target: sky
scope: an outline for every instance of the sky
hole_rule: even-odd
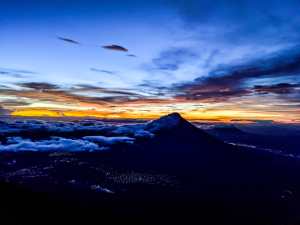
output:
[[[300,1],[292,0],[281,1],[277,0],[243,0],[239,1],[227,0],[155,0],[149,1],[119,0],[75,0],[71,1],[55,0],[1,0],[0,5],[0,114],[19,116],[94,116],[102,118],[126,118],[151,119],[175,111],[181,113],[185,118],[193,120],[226,121],[271,121],[291,123],[300,123]]]

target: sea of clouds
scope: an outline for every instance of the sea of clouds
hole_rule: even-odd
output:
[[[84,151],[103,151],[108,150],[115,145],[125,144],[127,145],[134,144],[137,139],[153,138],[154,134],[146,130],[147,124],[127,124],[123,125],[117,124],[111,124],[96,120],[70,121],[24,120],[7,120],[0,122],[0,152],[7,151],[69,151],[73,152]]]

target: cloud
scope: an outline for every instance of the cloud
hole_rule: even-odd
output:
[[[217,56],[220,54],[220,50],[217,49],[213,50],[209,53],[209,54],[206,60],[205,59],[204,68],[206,68],[213,64],[214,62],[214,60],[216,57]]]
[[[116,126],[115,129],[112,130],[112,134],[130,136],[132,136],[136,138],[151,138],[155,135],[154,134],[146,130],[145,129],[145,124],[136,124],[134,125],[130,125]]]
[[[267,94],[271,93],[278,94],[289,94],[294,93],[297,91],[299,91],[300,94],[300,84],[278,83],[280,84],[268,85],[258,85],[254,86],[254,91],[260,94]]]
[[[146,130],[144,124],[112,125],[96,120],[80,120],[75,122],[62,120],[46,120],[24,119],[16,119],[14,118],[0,123],[0,135],[7,138],[2,144],[0,141],[0,151],[64,151],[72,152],[83,151],[93,151],[108,150],[110,146],[120,144],[133,144],[137,138],[152,138],[153,134]],[[31,134],[35,134],[33,140]]]
[[[11,114],[10,113],[10,111],[4,108],[0,105],[0,116],[3,116]]]
[[[128,49],[122,46],[113,44],[114,45],[109,45],[101,46],[105,49],[116,51],[128,52]]]
[[[22,106],[26,106],[30,105],[30,103],[23,100],[18,100],[8,99],[6,100],[0,100],[0,104],[4,107],[13,107]]]
[[[95,68],[90,68],[91,71],[96,72],[103,73],[107,74],[112,75],[116,74],[116,72],[108,70],[97,69]]]
[[[97,139],[99,142],[102,141],[108,144],[123,142],[129,142],[134,141],[134,138],[138,138],[142,137],[145,138],[154,136],[149,132],[145,130],[145,124],[132,124],[118,125],[117,121],[115,121],[117,124],[113,125],[107,124],[101,121],[97,120],[81,120],[74,122],[70,121],[58,120],[52,121],[33,119],[22,119],[18,120],[10,120],[9,123],[0,123],[0,136],[19,136],[21,137],[26,136],[31,133],[36,133],[35,138],[39,138],[39,134],[41,137],[50,136],[77,137],[86,136],[90,133],[92,135],[85,138],[88,140]],[[93,134],[97,134],[95,139]],[[119,121],[121,124],[125,121]]]
[[[138,57],[134,54],[127,54],[128,57]]]
[[[11,77],[20,78],[24,78],[28,76],[29,75],[33,75],[37,74],[36,72],[28,70],[13,69],[9,68],[0,68],[0,75],[13,76]]]
[[[102,93],[105,94],[110,95],[112,96],[102,97],[97,98],[100,99],[104,101],[111,102],[125,101],[130,101],[136,99],[143,99],[144,97],[144,95],[137,93],[134,90],[130,89],[125,89],[107,88],[99,87],[91,85],[86,85],[80,84],[82,85],[78,85],[72,88],[70,91],[74,91],[83,93],[86,92]]]
[[[108,105],[114,103],[124,103],[146,98],[142,94],[134,92],[133,90],[123,89],[109,88],[105,88],[97,86],[80,84],[74,86],[69,88],[65,88],[49,83],[27,82],[29,83],[15,83],[20,87],[27,89],[16,89],[0,88],[0,94],[7,96],[13,96],[14,98],[25,99],[32,99],[30,100],[49,102],[65,104],[86,104],[90,103],[100,105]]]
[[[59,40],[73,44],[75,44],[79,45],[80,43],[77,41],[69,38],[61,37],[57,37]]]
[[[275,78],[284,80],[286,78],[295,76],[295,80],[300,72],[300,49],[298,45],[297,47],[289,50],[286,50],[272,54],[264,58],[257,60],[250,60],[237,65],[222,65],[210,72],[208,76],[200,76],[193,81],[174,85],[174,92],[178,92],[177,97],[182,98],[198,100],[223,101],[233,97],[239,97],[251,94],[253,93],[251,82],[264,78]],[[288,84],[281,84],[278,86],[272,86],[273,92],[276,88],[278,94],[282,94],[279,90],[286,91],[297,87],[292,87]],[[257,86],[253,89],[257,92],[264,87],[261,86]]]
[[[190,62],[193,60],[197,59],[197,54],[190,49],[188,48],[170,48],[170,49],[162,51],[158,57],[153,59],[151,65],[149,65],[149,69],[152,70],[157,70],[174,71],[178,70],[182,64],[183,65],[185,63]]]
[[[71,152],[84,151],[93,151],[102,150],[97,144],[90,142],[86,140],[78,139],[70,139],[58,137],[53,137],[49,140],[45,140],[33,141],[29,139],[24,139],[20,137],[11,137],[13,138],[8,138],[7,145],[0,145],[0,152],[3,151],[67,151]]]
[[[232,119],[229,121],[234,122],[243,122],[252,123],[267,124],[271,124],[275,122],[272,120],[259,120],[243,119]]]
[[[171,91],[169,87],[163,86],[159,80],[143,80],[137,87],[143,91],[144,92],[149,94],[153,96],[164,96],[168,95]]]
[[[58,89],[60,88],[56,85],[50,83],[36,82],[28,82],[26,83],[20,83],[19,86],[32,89],[37,90],[53,90]]]
[[[94,142],[100,145],[106,145],[123,144],[121,143],[129,144],[133,144],[135,140],[134,138],[126,137],[115,137],[97,136],[87,136],[82,138],[85,140],[89,140],[88,141]]]
[[[242,43],[250,43],[254,41],[257,43],[263,43],[268,44],[280,41],[288,43],[297,42],[300,35],[298,28],[300,18],[297,10],[300,6],[300,1],[292,0],[284,2],[277,0],[241,0],[236,4],[227,0],[218,0],[214,1],[206,0],[167,0],[172,7],[176,9],[185,26],[186,29],[193,30],[198,39],[208,39],[223,40],[229,43],[239,44]]]
[[[78,136],[78,132],[109,132],[114,128],[109,125],[106,125],[100,121],[96,120],[92,121],[88,121],[82,120],[84,121],[70,122],[72,121],[67,122],[62,120],[51,121],[31,119],[25,120],[27,119],[21,119],[19,120],[12,120],[4,126],[1,126],[4,124],[0,124],[0,134],[5,136],[7,135],[22,136],[29,132],[35,132],[42,136],[51,136],[55,135],[56,136],[67,135],[72,136],[72,133]]]

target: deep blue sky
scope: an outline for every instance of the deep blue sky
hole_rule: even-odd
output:
[[[32,83],[41,83],[47,85],[57,85],[50,91],[59,91],[80,102],[101,104],[108,105],[125,110],[122,104],[128,105],[133,100],[150,102],[154,114],[160,111],[169,111],[174,109],[168,104],[178,103],[177,111],[194,111],[193,118],[205,110],[238,109],[237,114],[248,112],[250,118],[263,116],[282,119],[283,115],[292,114],[291,120],[298,120],[299,107],[300,35],[300,1],[257,1],[203,0],[193,1],[183,0],[141,1],[117,0],[97,1],[82,0],[73,1],[3,0],[0,4],[0,61],[2,93],[2,108],[14,111],[18,106],[37,107],[45,106],[59,108],[61,95],[51,101],[48,96],[39,96],[35,98],[27,93],[27,89],[38,92],[51,92]],[[128,49],[129,53],[104,49],[100,46],[118,44]],[[59,40],[57,36],[72,39],[82,44],[78,45]],[[130,57],[126,54],[133,54],[138,57]],[[85,97],[78,100],[76,95]],[[168,101],[163,105],[159,100]]]

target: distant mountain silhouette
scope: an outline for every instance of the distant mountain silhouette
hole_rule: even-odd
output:
[[[221,126],[216,126],[211,129],[212,130],[215,132],[225,133],[229,133],[234,135],[235,134],[239,135],[241,134],[245,134],[245,132],[237,128],[236,126],[232,125],[219,125]]]
[[[252,135],[245,132],[237,128],[236,126],[232,125],[223,125],[221,126],[216,126],[212,128],[206,129],[205,131],[211,135],[214,136],[223,141],[230,142],[234,142],[238,140],[240,140],[248,142],[248,141],[251,137],[249,136],[258,136],[256,135]]]
[[[261,133],[253,133],[246,131],[240,129],[233,125],[225,125],[223,126],[217,126],[206,130],[206,132],[212,135],[225,142],[243,144],[255,146],[261,148],[271,149],[275,151],[281,151],[284,153],[292,153],[297,155],[300,154],[299,147],[300,143],[299,134],[295,132],[296,133],[291,133],[291,132],[287,135],[274,135],[271,129],[269,131],[269,135]],[[261,128],[259,127],[255,130],[260,130]]]

